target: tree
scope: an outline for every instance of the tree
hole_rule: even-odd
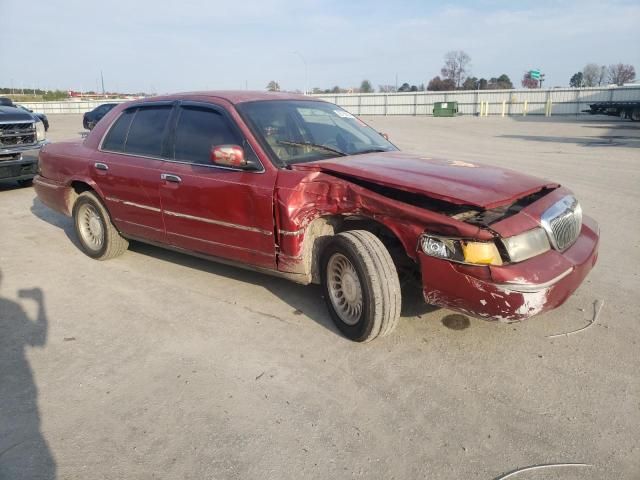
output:
[[[418,87],[415,85],[411,85],[410,90],[411,92],[415,92],[419,91]]]
[[[607,70],[606,66],[602,65],[600,68],[600,73],[598,79],[598,86],[601,86],[605,84],[605,82]]]
[[[280,85],[275,81],[273,80],[268,83],[267,87],[266,87],[268,91],[276,92],[280,91]]]
[[[570,86],[576,88],[580,88],[586,85],[585,84],[583,77],[583,72],[576,72],[570,79]]]
[[[409,84],[405,82],[399,87],[398,91],[401,92],[408,92],[412,89],[411,88]]]
[[[365,79],[361,82],[360,91],[362,93],[372,93],[374,90],[372,86],[370,81]]]
[[[467,77],[463,83],[462,85],[462,89],[465,90],[477,90],[478,88],[478,79],[475,77]]]
[[[514,88],[513,84],[508,75],[504,74],[502,74],[497,78],[495,82],[490,81],[491,86],[490,87],[490,88],[501,89],[512,89]]]
[[[343,93],[340,87],[339,86],[335,86],[331,89],[331,93]]]
[[[619,63],[617,64],[613,64],[608,67],[608,78],[610,83],[615,84],[621,86],[625,83],[629,82],[635,79],[635,68],[631,65]]]
[[[384,93],[391,93],[396,92],[396,89],[394,85],[379,85],[379,92]]]
[[[522,79],[521,83],[524,88],[534,89],[539,87],[539,81],[535,79],[532,78],[530,72],[525,72]]]
[[[471,59],[469,55],[463,51],[459,50],[457,51],[449,51],[444,57],[445,63],[441,71],[442,77],[446,80],[451,80],[456,88],[459,88],[463,83],[467,75],[467,71],[469,68]]]
[[[601,67],[594,63],[589,63],[582,69],[583,86],[588,87],[594,87],[598,85],[602,71]]]
[[[427,88],[428,91],[446,91],[455,90],[456,86],[452,79],[441,79],[439,75],[429,81]]]

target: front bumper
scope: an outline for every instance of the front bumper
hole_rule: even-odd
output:
[[[580,236],[571,247],[563,252],[553,250],[519,263],[502,266],[473,266],[457,264],[419,253],[422,274],[423,294],[427,303],[451,309],[476,317],[507,322],[518,321],[560,306],[578,287],[595,264],[598,256],[599,230],[597,223],[585,215]]]
[[[29,180],[35,177],[38,171],[38,161],[37,157],[29,157],[25,158],[20,155],[16,159],[6,160],[2,160],[0,157],[0,180],[8,180],[12,181],[23,180]]]
[[[33,150],[39,150],[50,141],[44,139],[43,141],[26,145],[18,145],[4,146],[0,146],[0,156],[14,155]]]

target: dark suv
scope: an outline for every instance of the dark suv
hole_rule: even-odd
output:
[[[85,113],[83,117],[83,126],[85,129],[92,130],[98,121],[102,119],[111,109],[117,105],[117,103],[105,103],[88,112]]]

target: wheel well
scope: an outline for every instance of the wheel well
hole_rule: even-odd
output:
[[[70,185],[71,189],[67,195],[66,201],[67,203],[66,207],[68,212],[69,216],[71,216],[75,202],[80,194],[86,191],[90,191],[95,193],[94,189],[90,185],[85,182],[76,180],[77,181],[72,181]]]
[[[312,283],[320,283],[320,264],[321,254],[328,240],[335,234],[352,230],[364,230],[373,234],[380,240],[390,253],[401,279],[407,275],[413,278],[419,274],[418,265],[407,255],[402,243],[395,233],[383,224],[371,218],[358,216],[327,216],[315,219],[307,228],[305,235],[303,258],[306,264],[305,270],[311,273]]]

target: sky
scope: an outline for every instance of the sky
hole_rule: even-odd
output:
[[[546,86],[567,86],[571,75],[588,63],[631,63],[640,76],[640,0],[501,1],[355,0],[185,0],[170,2],[151,0],[36,0],[22,1],[0,0],[0,87],[22,87],[54,89],[97,90],[102,70],[107,91],[162,93],[193,90],[236,89],[264,90],[269,80],[276,80],[284,90],[304,90],[307,77],[309,88],[356,87],[366,78],[375,86],[407,82],[418,85],[439,74],[446,51],[462,49],[470,55],[472,76],[489,78],[506,72],[518,87],[524,71],[539,67],[546,75]]]

